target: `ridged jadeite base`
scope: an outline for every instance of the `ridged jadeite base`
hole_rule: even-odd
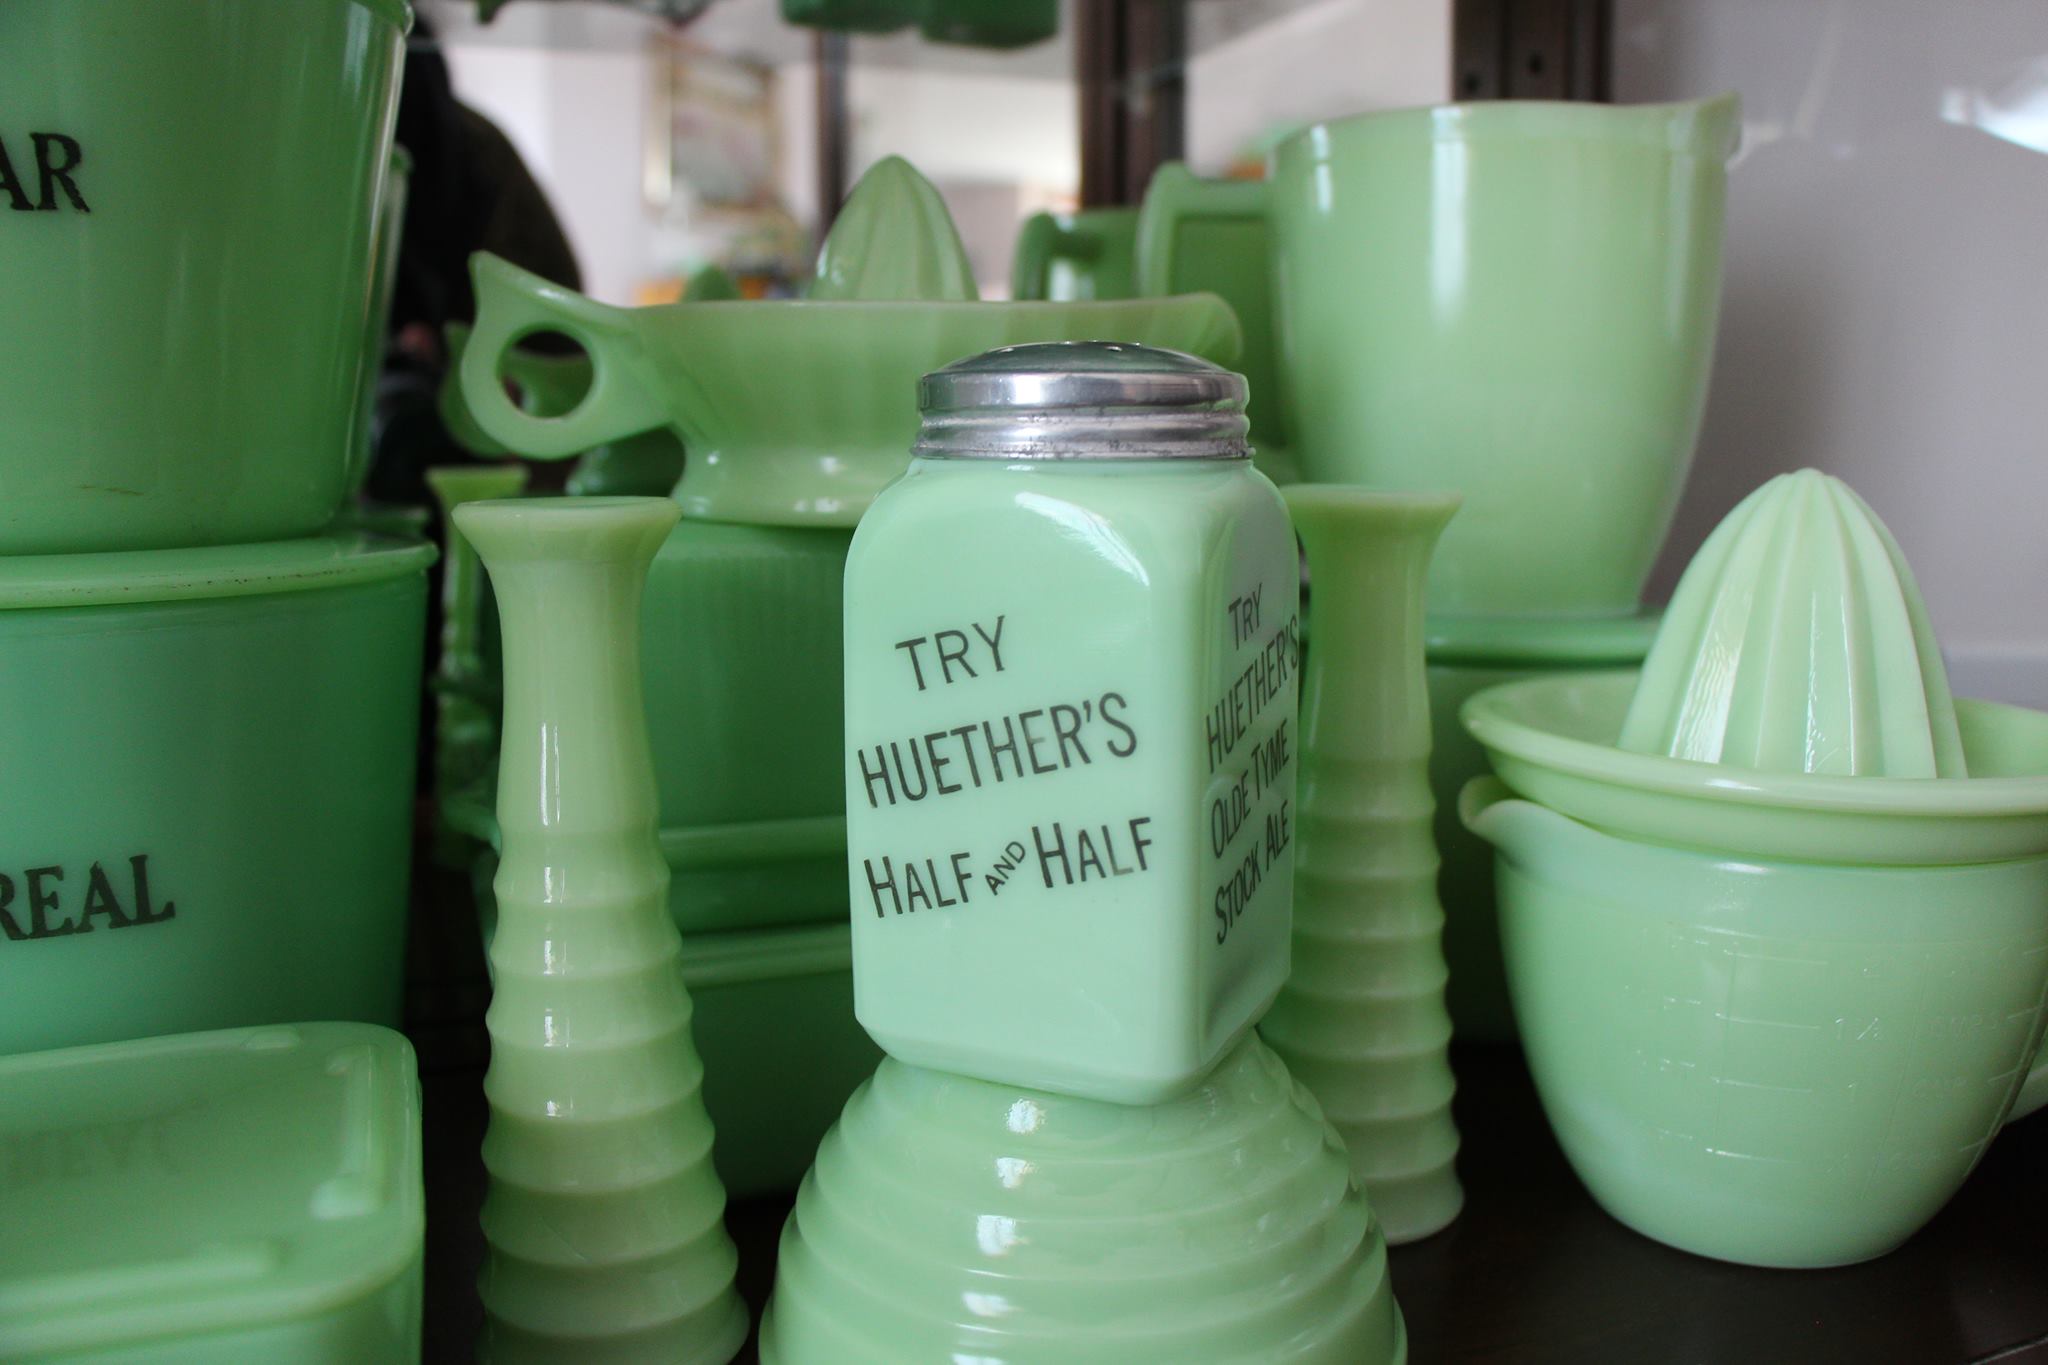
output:
[[[503,847],[493,887],[499,915],[491,944],[490,1066],[483,1086],[492,1111],[482,1153],[490,1178],[481,1220],[489,1249],[480,1285],[486,1318],[481,1354],[489,1361],[594,1365],[632,1361],[722,1365],[742,1347],[748,1315],[732,1286],[737,1255],[723,1225],[724,1194],[711,1162],[713,1130],[704,1106],[679,934],[665,907],[669,871],[656,838],[655,787],[639,682],[640,598],[649,563],[680,513],[669,499],[585,498],[466,503],[453,513],[490,572],[502,621],[505,698],[497,812]]]
[[[1424,586],[1431,550],[1459,503],[1455,495],[1380,493],[1338,485],[1296,485],[1283,490],[1309,565],[1309,632],[1303,684],[1291,975],[1259,1031],[1321,1103],[1346,1144],[1352,1165],[1394,1245],[1428,1236],[1451,1223],[1463,1205],[1454,1163],[1460,1141],[1449,1108],[1455,1084],[1446,1053],[1452,1029],[1443,994],[1446,981],[1428,764],[1432,736],[1424,661]]]
[[[1041,1365],[1386,1365],[1406,1359],[1405,1340],[1380,1231],[1321,1112],[1269,1048],[1250,1036],[1191,1094],[1156,1106],[1126,1106],[1003,1086],[885,1060],[824,1141],[782,1238],[776,1290],[761,1327],[763,1365],[910,1365],[914,1362]]]

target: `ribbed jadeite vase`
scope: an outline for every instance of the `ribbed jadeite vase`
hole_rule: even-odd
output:
[[[667,498],[578,498],[469,503],[453,513],[492,577],[501,625],[505,700],[496,813],[504,846],[494,886],[499,915],[490,950],[495,992],[487,1017],[492,1056],[484,1085],[491,1112],[483,1155],[491,1179],[481,1218],[489,1249],[480,1287],[487,1316],[483,1356],[494,1362],[728,1361],[742,1346],[748,1317],[732,1286],[736,1254],[723,1226],[724,1193],[711,1165],[712,1127],[703,1105],[678,933],[666,910],[667,867],[656,840],[656,795],[642,702],[638,651],[642,589],[649,564],[680,512]]]
[[[1460,500],[1451,494],[1381,493],[1340,485],[1294,485],[1283,490],[1309,565],[1309,628],[1303,681],[1292,974],[1259,1031],[1319,1101],[1348,1147],[1354,1171],[1394,1245],[1428,1236],[1454,1220],[1463,1199],[1453,1166],[1459,1139],[1448,1108],[1454,1086],[1446,1051],[1451,1029],[1444,1002],[1445,966],[1428,766],[1431,738],[1424,656],[1424,588],[1430,555]]]
[[[438,796],[477,780],[486,770],[495,747],[497,719],[491,696],[496,687],[484,644],[483,613],[486,585],[480,560],[453,519],[454,508],[467,502],[518,497],[528,482],[528,469],[524,464],[446,466],[427,470],[425,477],[443,512],[445,547],[441,593],[442,621],[433,686],[436,699],[435,785]]]
[[[1126,1105],[989,1082],[885,1059],[823,1142],[782,1237],[775,1290],[761,1327],[762,1365],[1399,1365],[1407,1353],[1382,1236],[1317,1105],[1256,1036],[1247,1036],[1191,1093],[1153,1105]]]

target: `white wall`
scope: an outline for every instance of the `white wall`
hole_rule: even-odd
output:
[[[1362,111],[1437,103],[1449,98],[1451,21],[1448,0],[1323,0],[1215,46],[1189,61],[1186,148],[1188,163],[1200,174],[1219,174],[1250,145],[1280,126],[1306,123]]]
[[[601,22],[618,30],[607,45],[564,49],[514,45],[497,33],[489,43],[447,42],[445,49],[456,94],[504,129],[546,192],[584,271],[585,293],[610,303],[631,304],[635,285],[652,274],[653,226],[643,194],[643,150],[653,68],[642,45],[654,30],[654,22],[624,9],[577,6],[579,22]],[[510,23],[523,7],[514,6],[497,22]]]
[[[2025,0],[1616,0],[1615,94],[1622,100],[1680,99],[1734,87],[1744,98],[1744,148],[1731,171],[1723,321],[1706,423],[1693,478],[1659,581],[1666,590],[1702,536],[1741,495],[1774,472],[1813,464],[1849,480],[1890,524],[1915,567],[1961,691],[2048,704],[2048,258],[2048,4]]]

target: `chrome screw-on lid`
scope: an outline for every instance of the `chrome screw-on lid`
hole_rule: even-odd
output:
[[[913,452],[922,457],[1076,460],[1248,459],[1245,381],[1240,375],[1183,352],[1126,343],[1090,341],[1033,343],[991,350],[923,376],[919,389],[922,427]]]

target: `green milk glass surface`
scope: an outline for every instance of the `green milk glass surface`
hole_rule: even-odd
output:
[[[1437,890],[1445,913],[1443,952],[1450,972],[1444,993],[1457,1040],[1506,1043],[1516,1037],[1499,945],[1492,850],[1458,819],[1458,796],[1468,781],[1492,772],[1484,749],[1459,722],[1460,707],[1474,694],[1502,683],[1563,672],[1639,668],[1655,636],[1660,615],[1652,611],[1632,617],[1583,619],[1442,617],[1427,622],[1426,655],[1432,740],[1428,767],[1435,806],[1434,834],[1441,861]]]
[[[1112,339],[1189,351],[1224,364],[1236,359],[1240,333],[1227,305],[1213,296],[1070,303],[941,301],[731,301],[620,309],[592,301],[484,253],[474,263],[480,317],[462,361],[463,395],[478,424],[492,437],[529,458],[565,458],[621,436],[660,426],[674,427],[691,456],[675,495],[690,518],[767,525],[851,527],[881,488],[902,472],[916,430],[915,385],[924,372],[1001,345],[1044,340]],[[558,330],[585,347],[593,364],[590,390],[573,410],[554,417],[523,412],[506,396],[498,377],[499,358],[522,336]]]
[[[509,464],[441,467],[428,470],[424,476],[440,507],[447,551],[442,564],[440,641],[431,684],[436,704],[434,790],[439,803],[486,780],[495,759],[498,737],[498,671],[492,634],[485,628],[489,586],[477,555],[452,518],[453,508],[467,501],[509,499],[523,492],[529,475],[525,465]],[[466,851],[446,850],[449,859],[466,859]]]
[[[722,1183],[733,1199],[794,1192],[826,1133],[854,1089],[871,1075],[882,1054],[854,1019],[850,927],[843,923],[686,935],[682,971],[693,1005],[692,1034],[704,1066],[704,1105],[718,1135],[712,1158]],[[495,931],[497,912],[491,889],[497,855],[486,850],[479,857],[473,879],[487,948]],[[673,888],[689,879],[671,854],[671,910],[681,920]],[[843,853],[837,892],[844,900]]]
[[[1952,1195],[2003,1123],[2048,1103],[2048,1067],[2037,1061],[2048,995],[2048,859],[2038,856],[1961,867],[1837,866],[1670,848],[1609,835],[1510,794],[1485,778],[1466,789],[1463,818],[1498,848],[1503,945],[1524,1047],[1551,1123],[1574,1168],[1607,1211],[1642,1233],[1695,1253],[1751,1264],[1806,1267],[1851,1263],[1889,1252],[1931,1218]]]
[[[361,406],[350,467],[345,482],[346,495],[352,499],[360,495],[374,462],[373,429],[378,383],[386,357],[410,178],[414,163],[405,148],[394,145],[376,212],[372,251],[373,271],[364,338],[365,359],[360,376]]]
[[[1286,441],[1308,479],[1403,489],[1455,488],[1469,499],[1434,560],[1430,604],[1435,613],[1630,614],[1677,505],[1701,416],[1718,312],[1726,160],[1737,136],[1737,101],[1726,95],[1706,102],[1632,107],[1507,101],[1368,114],[1309,127],[1279,144],[1264,185],[1189,186],[1169,167],[1140,236],[1141,278],[1156,285],[1198,268],[1176,256],[1207,252],[1218,268],[1240,273],[1261,213],[1271,233],[1270,283]]]
[[[1276,326],[1272,276],[1272,227],[1266,209],[1268,190],[1263,184],[1214,182],[1198,179],[1181,163],[1169,161],[1153,172],[1134,231],[1136,294],[1155,296],[1211,291],[1229,303],[1243,330],[1243,350],[1236,368],[1247,378],[1252,441],[1258,466],[1279,484],[1301,480],[1299,461],[1291,450],[1280,376],[1281,356]]]
[[[1271,1050],[1247,1036],[1192,1093],[1154,1106],[1128,1106],[1005,1086],[885,1060],[823,1143],[782,1237],[775,1291],[761,1324],[763,1365],[885,1365],[944,1360],[1000,1365],[1223,1365],[1398,1365],[1407,1353],[1380,1230],[1348,1170],[1339,1138]]]
[[[0,1058],[0,1358],[21,1365],[402,1365],[419,1360],[424,1222],[419,1094],[412,1048],[396,1032],[363,1024],[314,1023],[172,1036]]]
[[[845,580],[845,772],[857,1014],[883,1049],[906,1061],[1024,1085],[1137,1104],[1190,1088],[1267,1008],[1287,972],[1299,572],[1291,531],[1275,489],[1244,458],[1241,378],[1192,357],[1137,346],[1018,346],[961,362],[927,378],[920,454],[857,528]]]
[[[1456,495],[1381,493],[1330,485],[1294,485],[1284,495],[1309,564],[1311,640],[1302,686],[1292,973],[1259,1031],[1318,1100],[1345,1142],[1352,1167],[1394,1245],[1422,1238],[1450,1224],[1463,1202],[1453,1165],[1459,1140],[1449,1109],[1454,1084],[1446,1052],[1452,1028],[1443,1002],[1446,978],[1428,766],[1431,732],[1424,668],[1423,589],[1430,553],[1460,504]]]
[[[1618,740],[1622,748],[1756,771],[1903,778],[1964,777],[1963,747],[1941,653],[1914,577],[1896,541],[1874,512],[1841,480],[1809,469],[1771,479],[1730,512],[1692,559],[1671,601]]]
[[[0,1053],[238,1025],[326,1018],[396,1023],[400,1000],[427,567],[435,552],[425,543],[340,534],[272,544],[84,555],[0,557],[0,770],[18,785],[0,832]]]
[[[747,1315],[731,1284],[737,1256],[723,1226],[724,1192],[711,1165],[712,1125],[705,1112],[679,935],[664,910],[668,871],[655,837],[656,803],[637,661],[641,587],[650,561],[679,514],[667,499],[531,499],[463,504],[453,515],[489,570],[500,610],[505,686],[497,813],[504,848],[493,886],[498,919],[492,942],[491,1064],[484,1083],[492,1114],[483,1149],[490,1180],[482,1216],[488,1251],[481,1287],[487,1319],[483,1352],[491,1361],[730,1360],[746,1336]]]
[[[1101,208],[1061,214],[1037,213],[1024,221],[1015,244],[1012,268],[1012,297],[1019,300],[1101,300],[1130,298],[1138,294],[1134,255],[1138,211],[1130,208]]]
[[[0,7],[0,46],[10,69],[0,89],[0,411],[0,554],[99,551],[273,540],[319,531],[342,502],[358,449],[372,300],[376,209],[387,172],[408,8],[399,0],[10,0]]]

